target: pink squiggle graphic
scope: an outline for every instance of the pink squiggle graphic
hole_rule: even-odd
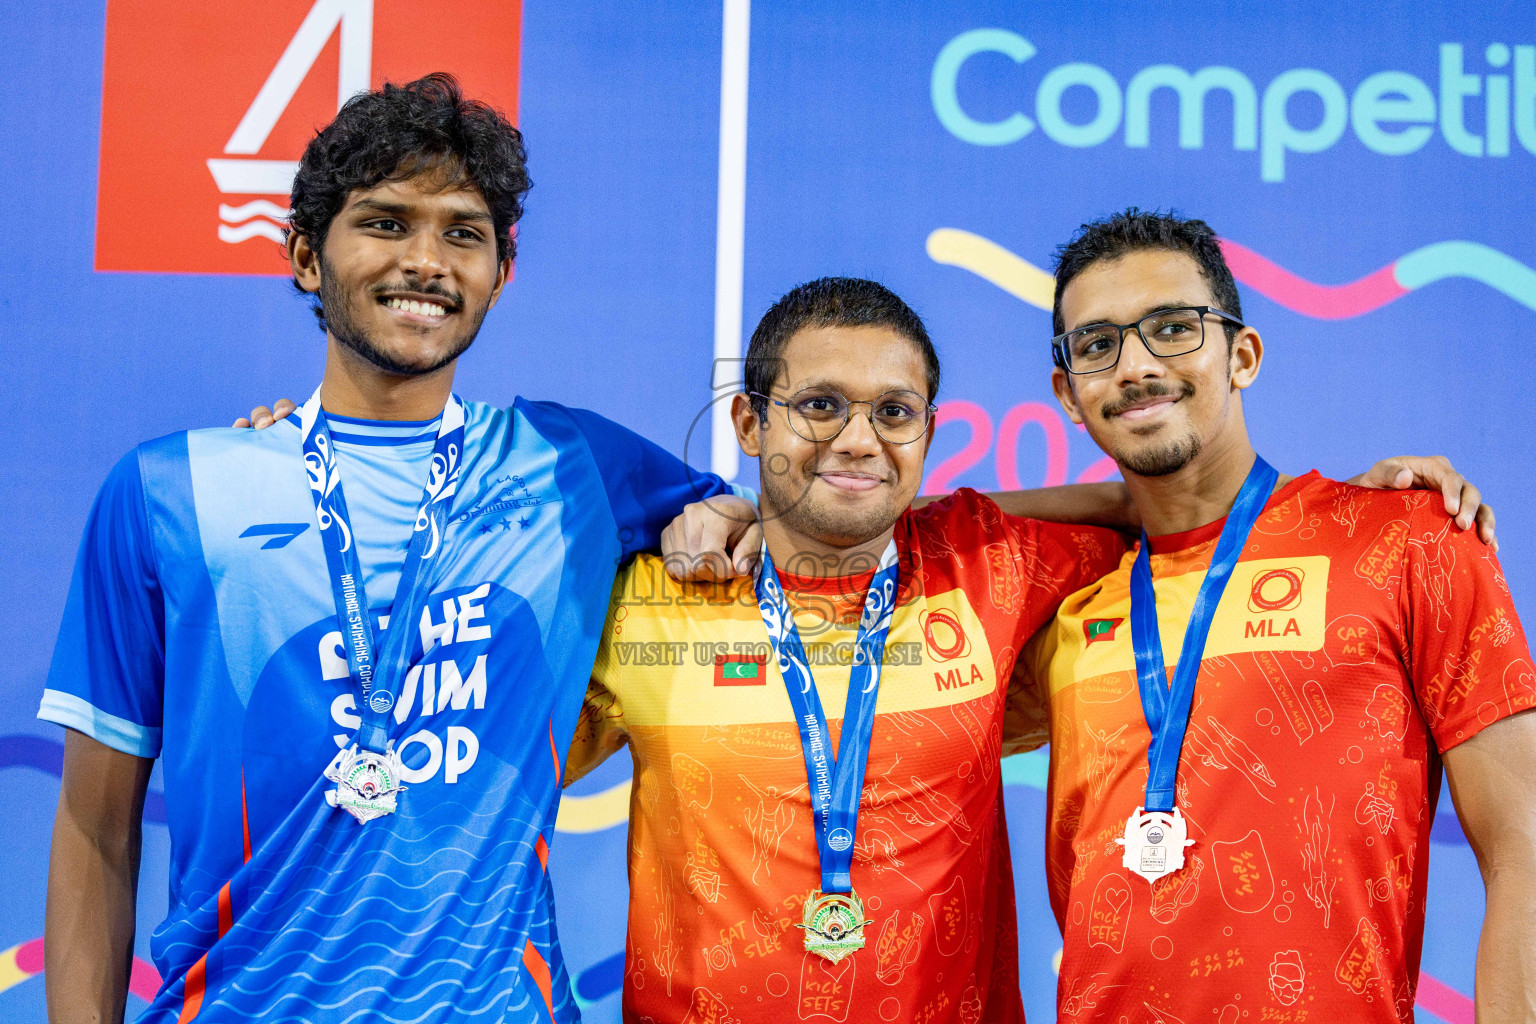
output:
[[[1321,285],[1298,276],[1239,243],[1223,239],[1222,249],[1235,278],[1288,309],[1320,319],[1345,319],[1371,312],[1421,287],[1448,278],[1460,277],[1474,280],[1536,311],[1536,270],[1495,249],[1479,243],[1455,240],[1434,243],[1409,252],[1389,265],[1355,281],[1341,285]]]
[[[1433,1014],[1450,1024],[1475,1024],[1475,1005],[1472,999],[1430,975],[1421,972],[1415,999],[1416,1008]]]
[[[1235,278],[1274,301],[1296,312],[1322,319],[1346,319],[1372,311],[1408,293],[1395,279],[1392,264],[1354,282],[1333,286],[1316,284],[1290,272],[1255,252],[1235,242],[1222,240],[1222,250]]]
[[[41,937],[13,946],[0,952],[0,993],[44,972],[44,945]],[[135,956],[132,962],[129,985],[129,992],[147,1002],[152,1001],[163,981],[154,966]]]

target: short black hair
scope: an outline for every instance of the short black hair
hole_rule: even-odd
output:
[[[1055,286],[1053,308],[1053,335],[1061,335],[1065,330],[1061,309],[1063,293],[1070,282],[1085,269],[1097,262],[1113,260],[1137,251],[1160,250],[1184,253],[1196,262],[1210,287],[1215,304],[1224,312],[1241,319],[1242,311],[1235,281],[1222,253],[1219,237],[1204,220],[1181,218],[1175,210],[1166,213],[1144,211],[1134,206],[1110,217],[1082,225],[1073,239],[1057,248],[1055,256]],[[1225,327],[1229,343],[1234,336],[1235,329],[1229,322]]]
[[[921,317],[888,288],[874,281],[849,277],[824,277],[797,286],[777,300],[762,317],[752,336],[747,350],[744,385],[760,415],[765,410],[765,401],[755,395],[769,395],[782,370],[782,353],[789,340],[801,329],[819,327],[886,326],[911,341],[924,359],[929,402],[937,395],[940,382],[940,361]]]
[[[322,248],[330,225],[354,190],[373,188],[385,180],[403,180],[431,170],[444,175],[445,182],[461,182],[478,189],[490,210],[499,260],[516,257],[512,227],[522,217],[524,197],[531,186],[523,137],[504,115],[483,102],[465,98],[454,76],[435,72],[403,85],[386,83],[379,91],[360,93],[347,101],[330,124],[319,131],[306,147],[291,189],[289,230],[304,235],[318,254]]]

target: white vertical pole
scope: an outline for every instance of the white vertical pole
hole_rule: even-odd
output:
[[[724,0],[718,190],[713,374],[711,398],[719,398],[724,389],[739,379],[742,354],[742,325],[750,0]],[[735,479],[739,465],[739,450],[735,441],[728,401],[714,401],[711,412],[711,470],[728,480]]]

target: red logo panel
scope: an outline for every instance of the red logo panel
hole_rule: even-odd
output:
[[[189,4],[181,0],[108,0],[95,269],[180,273],[287,274],[278,244],[294,167],[314,132],[332,119],[342,100],[359,91],[441,70],[455,74],[467,93],[517,117],[521,0],[442,0],[427,6],[402,0],[271,0]]]

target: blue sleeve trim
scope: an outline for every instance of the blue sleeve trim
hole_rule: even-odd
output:
[[[155,727],[147,727],[104,712],[78,696],[52,689],[45,688],[37,718],[76,730],[118,751],[140,757],[153,758],[160,753],[162,729]]]
[[[726,485],[735,495],[748,501],[755,505],[760,505],[759,496],[757,491],[744,485],[728,482]]]

